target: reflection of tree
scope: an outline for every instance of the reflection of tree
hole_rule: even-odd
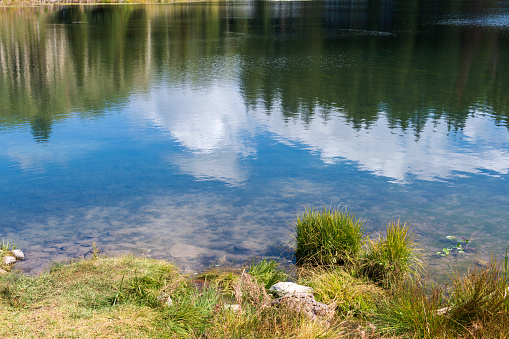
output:
[[[403,13],[390,1],[337,1],[318,4],[313,2],[257,2],[250,4],[215,3],[141,7],[133,6],[74,6],[57,9],[0,9],[0,124],[31,124],[35,140],[47,140],[53,123],[72,114],[95,116],[104,112],[107,107],[125,102],[133,89],[145,90],[155,78],[174,86],[204,88],[223,77],[218,72],[229,71],[238,78],[241,91],[248,108],[261,107],[269,114],[278,106],[285,120],[300,119],[307,123],[317,115],[326,121],[333,114],[341,114],[356,129],[370,126],[383,114],[391,126],[412,129],[417,136],[428,120],[445,119],[452,129],[462,128],[468,116],[477,107],[487,110],[501,123],[508,124],[509,98],[505,95],[509,68],[498,47],[508,39],[493,29],[429,27],[423,18],[432,9],[436,14],[460,7],[457,2],[444,2],[431,9],[426,1],[406,1]]]
[[[357,129],[372,124],[383,113],[392,127],[411,128],[418,135],[429,119],[445,119],[452,129],[462,128],[474,106],[499,107],[494,115],[507,123],[507,99],[501,93],[506,87],[503,74],[508,70],[497,65],[498,48],[497,43],[501,38],[496,31],[477,28],[448,28],[444,26],[428,27],[418,12],[427,5],[417,1],[410,1],[404,6],[411,20],[401,20],[392,16],[392,7],[373,2],[350,3],[340,2],[331,4],[323,14],[323,25],[317,25],[316,31],[296,32],[292,38],[278,40],[267,34],[267,43],[261,43],[253,38],[246,53],[246,65],[243,69],[242,87],[248,107],[262,103],[266,107],[272,107],[278,103],[285,118],[299,117],[303,120],[308,120],[322,107],[338,111]],[[382,30],[397,31],[395,36],[384,35]],[[452,5],[447,2],[440,5],[445,8]],[[287,31],[291,28],[278,28],[278,31]],[[439,14],[442,8],[435,8],[435,13]],[[305,47],[313,44],[312,52]],[[459,88],[463,100],[458,100]],[[345,11],[347,5],[358,7],[349,8]],[[276,59],[273,50],[278,50]]]
[[[45,116],[36,116],[32,118],[30,123],[31,127],[31,132],[34,138],[38,142],[47,142],[49,138],[51,131],[52,124],[51,119]]]

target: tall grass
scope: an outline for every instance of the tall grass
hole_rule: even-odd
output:
[[[415,253],[416,247],[415,236],[406,223],[401,223],[399,220],[388,224],[385,237],[378,235],[375,239],[367,239],[365,251],[362,258],[360,271],[375,282],[388,283],[394,279],[399,279],[403,276],[409,273],[419,271],[422,267],[422,263]]]
[[[421,338],[509,338],[509,298],[507,269],[500,265],[493,256],[488,265],[484,268],[474,267],[468,270],[466,274],[454,273],[451,277],[451,289],[434,287],[429,288],[419,280],[408,278],[393,284],[387,298],[379,303],[374,321],[382,334]]]
[[[355,215],[346,210],[334,209],[329,209],[325,207],[320,211],[316,211],[311,208],[306,209],[304,214],[297,218],[295,225],[296,233],[296,259],[298,265],[309,264],[328,266],[332,266],[349,262],[356,259],[358,254],[361,250],[364,230],[364,221],[357,219]]]
[[[386,298],[381,300],[377,304],[377,314],[373,319],[379,332],[385,335],[403,335],[403,337],[428,338],[442,338],[443,326],[447,323],[447,319],[437,310],[441,309],[445,302],[443,295],[442,290],[438,288],[432,288],[429,292],[426,285],[419,280],[411,279],[405,279],[393,285]]]
[[[457,273],[453,276],[452,287],[449,303],[450,305],[447,315],[451,320],[451,327],[462,328],[475,327],[475,323],[483,323],[497,318],[502,322],[508,323],[509,301],[508,294],[507,271],[496,260],[493,256],[487,266],[482,268],[475,266],[462,275]]]

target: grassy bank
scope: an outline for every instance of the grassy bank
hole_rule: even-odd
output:
[[[131,256],[113,257],[95,256],[89,259],[53,266],[48,272],[33,278],[16,272],[0,274],[0,337],[41,338],[63,337],[68,338],[100,337],[105,338],[131,337],[148,338],[430,338],[509,338],[509,299],[507,295],[507,260],[498,263],[494,257],[486,267],[474,267],[464,274],[451,274],[451,280],[446,286],[431,285],[426,282],[423,266],[415,252],[415,240],[408,225],[398,222],[390,223],[383,234],[367,236],[360,220],[345,211],[324,209],[320,211],[308,210],[296,222],[296,252],[298,265],[291,275],[278,269],[277,262],[261,260],[243,268],[221,268],[190,277],[180,274],[178,268],[164,261]],[[299,310],[272,302],[276,297],[267,290],[274,282],[287,280],[311,287],[317,301],[327,304],[333,312],[314,320]]]

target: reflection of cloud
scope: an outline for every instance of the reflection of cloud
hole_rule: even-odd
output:
[[[445,179],[454,176],[456,172],[478,173],[484,169],[506,175],[509,171],[509,137],[505,128],[495,126],[492,120],[485,117],[469,118],[466,123],[462,144],[458,143],[462,139],[459,131],[456,138],[449,135],[445,122],[437,124],[429,121],[417,141],[412,131],[404,132],[398,129],[390,129],[386,120],[382,115],[375,125],[366,130],[356,131],[341,118],[333,118],[325,124],[318,118],[305,126],[301,124],[287,124],[274,113],[266,122],[269,129],[283,139],[307,145],[311,150],[318,152],[325,163],[333,163],[341,159],[357,162],[361,168],[400,182],[406,181],[408,175],[414,175],[417,179],[428,180]]]
[[[148,99],[144,98],[140,104],[144,116],[158,127],[164,129],[188,151],[192,152],[168,159],[179,167],[181,171],[201,179],[217,179],[235,185],[241,184],[247,179],[247,175],[239,165],[239,158],[251,155],[256,152],[246,135],[253,134],[254,127],[246,113],[240,97],[231,97],[231,91],[224,91],[220,88],[213,88],[208,91],[200,90],[178,90],[173,93],[166,89],[153,93]],[[192,102],[188,99],[192,97]]]
[[[228,150],[219,150],[210,154],[197,154],[177,157],[169,160],[176,164],[183,172],[191,175],[199,179],[214,179],[223,181],[233,185],[239,185],[247,179],[247,174],[240,167],[238,163],[238,154]]]
[[[54,142],[46,144],[35,143],[31,138],[0,138],[0,144],[2,144],[3,152],[11,161],[25,173],[36,173],[41,174],[46,172],[47,166],[56,164],[64,167],[71,159],[79,158],[91,150],[98,146],[91,142],[83,143],[78,143],[72,142],[62,143]],[[81,146],[76,146],[78,144]]]
[[[509,136],[504,127],[497,127],[489,117],[478,112],[467,120],[463,132],[449,132],[445,121],[428,121],[417,139],[412,131],[403,131],[397,128],[390,129],[382,111],[377,122],[367,129],[355,130],[341,117],[333,117],[325,123],[318,117],[304,124],[298,121],[284,122],[276,108],[268,118],[263,112],[254,113],[254,118],[247,114],[240,98],[231,94],[238,92],[231,89],[214,88],[209,91],[193,91],[180,90],[170,94],[157,92],[140,104],[144,117],[170,133],[188,152],[168,159],[184,172],[200,179],[214,179],[237,185],[247,180],[248,175],[239,164],[240,158],[257,153],[251,141],[256,129],[271,131],[280,142],[291,145],[297,143],[318,154],[325,163],[332,164],[344,159],[357,163],[360,168],[391,179],[397,182],[407,182],[411,176],[421,180],[441,180],[461,175],[457,172],[475,173],[490,171],[499,174],[509,174]],[[188,97],[196,98],[190,103]]]

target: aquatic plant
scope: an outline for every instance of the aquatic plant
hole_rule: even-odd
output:
[[[465,252],[466,247],[471,243],[471,239],[463,238],[458,242],[456,242],[457,237],[455,236],[447,236],[446,238],[454,241],[454,244],[449,247],[445,247],[441,250],[443,251],[439,251],[435,254],[443,256],[447,256],[456,250],[457,250],[457,253],[461,254]]]
[[[343,264],[355,260],[361,250],[364,230],[364,221],[357,219],[354,213],[350,213],[345,209],[329,209],[325,207],[320,211],[316,211],[311,208],[307,208],[302,216],[298,217],[295,224],[296,234],[296,260],[298,265],[308,264],[323,265],[334,265]]]

